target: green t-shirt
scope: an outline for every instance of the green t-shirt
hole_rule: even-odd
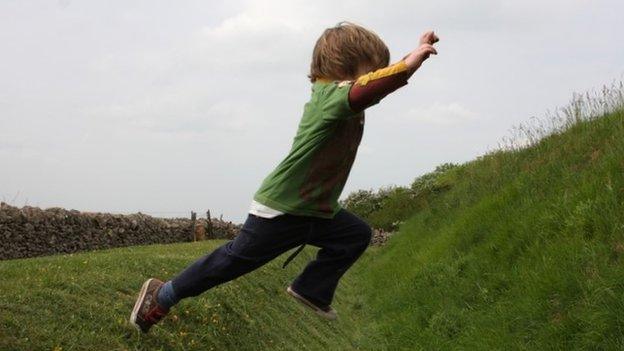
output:
[[[338,199],[346,182],[362,136],[364,125],[364,112],[355,113],[349,105],[348,96],[352,82],[326,81],[317,81],[313,84],[310,101],[305,104],[303,114],[290,151],[277,167],[265,178],[253,197],[257,202],[286,213],[326,218],[332,218],[340,209]]]

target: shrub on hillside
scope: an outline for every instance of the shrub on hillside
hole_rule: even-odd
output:
[[[417,210],[426,206],[433,196],[450,188],[454,182],[458,165],[451,163],[445,163],[436,167],[434,171],[423,175],[415,179],[409,187],[391,185],[382,187],[376,191],[371,190],[358,190],[349,194],[346,199],[340,202],[341,206],[361,217],[370,225],[376,228],[394,232],[400,224]]]
[[[410,188],[414,194],[415,197],[421,194],[436,193],[445,190],[451,186],[451,179],[448,177],[449,171],[458,167],[458,165],[451,163],[445,163],[436,167],[434,171],[423,175],[415,179],[410,186]]]

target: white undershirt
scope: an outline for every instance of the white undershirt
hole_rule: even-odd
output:
[[[284,212],[271,208],[258,202],[254,200],[252,200],[252,201],[249,212],[250,213],[260,217],[267,218],[273,218],[279,215],[284,214]]]

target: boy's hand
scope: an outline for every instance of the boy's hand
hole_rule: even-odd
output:
[[[422,64],[426,60],[432,55],[437,55],[437,51],[432,45],[440,40],[433,31],[427,31],[421,36],[420,41],[420,46],[409,54],[404,57],[405,62],[410,70],[410,75],[418,69]]]
[[[435,35],[434,31],[427,31],[421,36],[420,40],[420,44],[431,44],[431,45],[439,41],[439,38]]]

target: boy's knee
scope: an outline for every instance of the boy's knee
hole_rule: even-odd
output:
[[[366,245],[367,247],[370,243],[372,239],[373,235],[373,231],[371,227],[372,226],[367,225],[367,230],[366,230],[364,238],[365,238]]]
[[[363,222],[357,227],[358,237],[358,247],[360,247],[364,249],[369,246],[370,243],[372,239],[373,233],[371,226],[364,222]]]

